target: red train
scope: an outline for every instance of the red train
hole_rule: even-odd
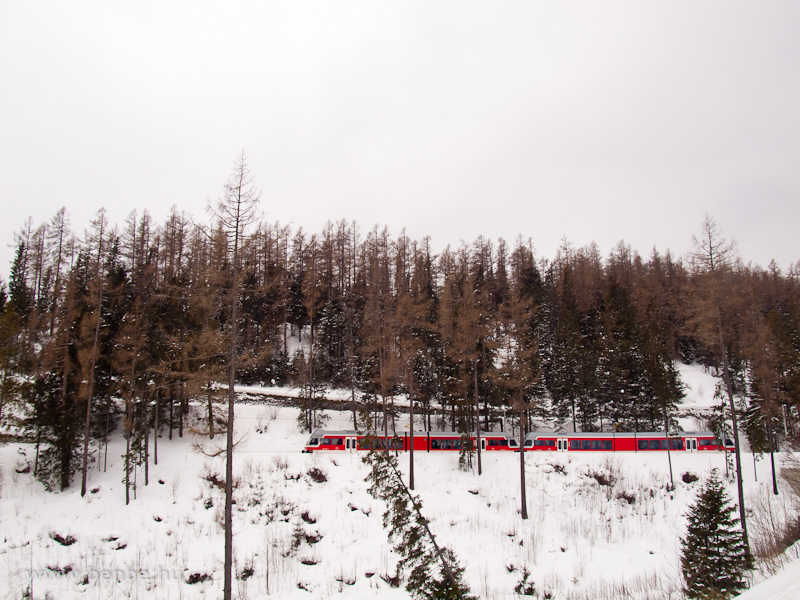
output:
[[[303,451],[309,453],[316,451],[341,451],[354,452],[358,450],[381,449],[388,447],[400,451],[411,450],[411,438],[408,432],[385,438],[382,434],[369,438],[366,434],[353,431],[315,430],[307,442]],[[415,451],[460,451],[462,447],[462,434],[455,432],[414,432],[413,445]],[[501,432],[481,432],[481,450],[486,451],[518,451],[518,441],[509,434]],[[472,433],[470,437],[475,448],[476,436]]]
[[[649,451],[666,451],[666,450],[695,452],[700,451],[719,451],[724,449],[721,441],[711,432],[677,432],[666,439],[664,432],[627,432],[623,433],[609,432],[585,432],[569,433],[531,432],[525,438],[524,447],[526,451]],[[732,439],[725,439],[725,447],[732,450],[734,446]]]
[[[725,439],[725,445],[710,432],[679,432],[666,438],[663,432],[638,432],[634,433],[598,432],[557,433],[536,431],[526,435],[524,446],[525,451],[556,451],[563,452],[578,451],[637,452],[664,451],[668,450],[687,452],[733,450],[733,440]],[[306,444],[302,452],[337,451],[355,452],[361,450],[390,448],[399,451],[408,451],[411,447],[411,438],[408,432],[385,438],[382,434],[369,438],[366,434],[355,431],[327,430],[315,430]],[[413,445],[415,451],[460,451],[462,447],[462,434],[455,432],[414,432]],[[486,451],[519,451],[518,441],[509,434],[501,432],[481,432],[481,450]],[[474,448],[477,440],[476,434],[469,434]]]

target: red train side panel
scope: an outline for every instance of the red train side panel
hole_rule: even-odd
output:
[[[526,436],[524,447],[526,451],[622,451],[643,452],[672,450],[693,452],[698,451],[719,451],[724,449],[722,442],[714,437],[713,432],[683,432],[671,435],[667,440],[663,432],[627,432],[623,433],[607,432],[577,432],[573,433],[531,432]],[[733,441],[726,439],[724,447],[733,448]]]
[[[353,431],[317,430],[311,435],[304,448],[303,452],[334,451],[350,451],[388,448],[400,451],[410,451],[413,438],[408,432],[387,438],[382,435],[369,437],[362,433]],[[461,451],[463,443],[462,433],[454,432],[414,432],[413,439],[413,447],[415,451]],[[486,451],[513,451],[518,449],[517,439],[505,433],[487,432],[481,434],[481,450]],[[471,434],[470,439],[474,448],[476,448],[477,436]]]

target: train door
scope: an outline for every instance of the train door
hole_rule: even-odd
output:
[[[568,451],[568,439],[564,438],[558,438],[557,441],[557,451],[561,452],[565,452]]]
[[[345,450],[349,453],[354,453],[357,449],[357,437],[345,437]]]
[[[696,452],[697,450],[697,439],[695,438],[686,438],[686,451],[691,452]]]
[[[485,438],[481,438],[481,450],[484,451],[486,450],[486,440]]]

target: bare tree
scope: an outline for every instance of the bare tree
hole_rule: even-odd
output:
[[[698,302],[698,310],[695,316],[695,323],[701,336],[711,345],[717,344],[722,362],[723,378],[730,408],[735,450],[735,457],[740,519],[745,547],[749,548],[742,477],[740,442],[738,432],[738,422],[725,335],[723,307],[724,288],[737,261],[738,256],[735,242],[730,242],[724,239],[718,226],[711,216],[706,214],[704,218],[699,236],[693,236],[694,251],[691,256],[696,276],[701,287]]]
[[[225,518],[224,600],[232,600],[233,539],[232,532],[232,497],[233,469],[235,381],[238,337],[240,252],[246,228],[258,219],[258,203],[260,199],[260,191],[255,185],[254,180],[246,161],[246,155],[243,150],[236,162],[230,178],[224,188],[224,194],[210,210],[219,222],[226,234],[227,252],[231,262],[232,277],[231,294],[231,316],[229,326],[228,375],[228,410],[226,451]]]
[[[95,379],[95,368],[98,355],[98,346],[102,313],[103,291],[103,275],[102,268],[105,236],[107,232],[108,224],[105,214],[105,209],[99,209],[96,219],[92,223],[94,230],[89,237],[91,242],[96,243],[97,252],[95,281],[97,292],[95,308],[96,316],[92,348],[89,357],[89,362],[87,392],[87,399],[82,467],[82,474],[81,497],[85,496],[87,489],[88,455],[91,419],[91,411]]]
[[[62,265],[64,264],[68,247],[69,228],[68,217],[65,207],[61,207],[51,220],[48,230],[47,240],[49,245],[50,259],[53,271],[54,281],[51,293],[49,331],[51,336],[53,332],[57,304],[63,283],[62,278]]]

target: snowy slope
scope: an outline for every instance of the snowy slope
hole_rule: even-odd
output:
[[[719,404],[720,400],[714,398],[715,391],[720,379],[709,370],[697,363],[688,365],[678,362],[677,365],[681,380],[684,385],[685,396],[680,404],[680,408],[684,410],[708,410]]]
[[[736,600],[797,600],[800,596],[800,560],[796,560],[770,578],[757,584],[742,594],[736,597]]]
[[[484,475],[457,470],[457,454],[416,454],[416,477],[423,510],[439,540],[456,551],[473,591],[483,598],[511,598],[525,568],[540,595],[550,592],[553,598],[657,597],[680,586],[678,551],[687,507],[710,467],[725,468],[722,454],[672,454],[676,490],[668,493],[669,472],[666,456],[660,453],[578,454],[526,453],[529,520],[519,516],[519,454],[509,453],[484,454]],[[158,465],[151,465],[149,486],[140,485],[135,500],[125,507],[121,457],[125,443],[119,435],[111,442],[107,472],[92,470],[89,493],[82,499],[77,486],[62,493],[46,493],[30,474],[18,473],[33,456],[33,448],[15,444],[0,448],[0,598],[18,598],[32,585],[34,598],[215,598],[221,596],[223,547],[221,521],[223,491],[213,483],[225,471],[222,458],[207,458],[192,448],[192,436],[170,440],[161,432]],[[387,584],[397,563],[381,523],[382,504],[369,496],[364,481],[367,471],[357,455],[300,453],[307,436],[296,429],[297,409],[281,408],[266,434],[255,430],[269,418],[269,408],[254,404],[237,406],[237,437],[245,436],[236,455],[237,487],[234,526],[240,597],[263,597],[267,591],[280,598],[407,598],[406,593]],[[768,494],[766,466],[759,465],[759,483],[754,482],[752,459],[744,458],[745,480],[749,496]],[[350,427],[349,413],[332,414],[328,427]],[[313,467],[325,473],[327,482],[317,483],[308,474]],[[687,471],[702,477],[689,485],[680,478]],[[52,538],[74,536],[75,542],[67,547]],[[408,455],[400,455],[401,467],[407,472]],[[613,480],[613,485],[601,485],[597,479]]]

